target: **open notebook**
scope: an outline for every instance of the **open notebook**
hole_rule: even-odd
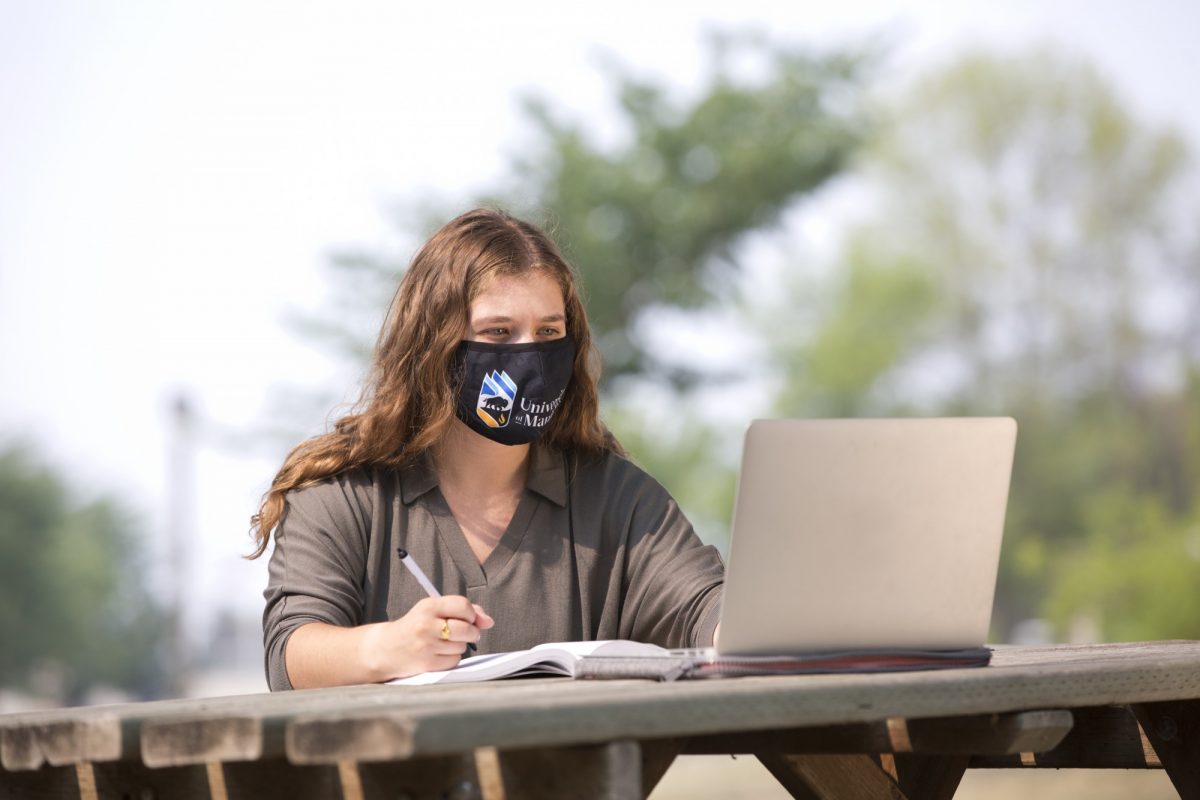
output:
[[[483,681],[530,676],[558,676],[587,679],[646,678],[667,681],[672,680],[756,675],[837,672],[873,672],[983,666],[989,662],[991,651],[985,647],[934,651],[928,650],[846,651],[784,656],[725,656],[710,648],[691,650],[670,650],[651,644],[622,640],[546,643],[527,650],[467,657],[451,670],[429,672],[390,681],[394,685],[421,685]]]
[[[545,643],[528,650],[481,655],[464,658],[454,669],[422,673],[411,677],[392,680],[388,683],[403,685],[417,685],[480,681],[532,675],[576,677],[580,663],[586,658],[603,656],[626,659],[668,656],[672,651],[650,644],[620,640]]]

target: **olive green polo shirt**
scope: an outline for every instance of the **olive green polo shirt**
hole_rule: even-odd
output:
[[[444,595],[464,595],[495,618],[495,627],[482,632],[479,654],[525,649],[544,642],[627,638],[672,647],[710,646],[718,619],[724,567],[717,549],[701,543],[675,501],[657,481],[627,459],[611,453],[597,460],[586,461],[534,444],[525,490],[509,525],[487,560],[479,563],[438,488],[437,477],[428,453],[402,469],[352,469],[286,495],[286,511],[275,531],[263,617],[266,675],[271,690],[291,688],[283,659],[287,639],[298,626],[316,621],[347,627],[399,618],[426,594],[397,557],[397,548],[405,548]]]

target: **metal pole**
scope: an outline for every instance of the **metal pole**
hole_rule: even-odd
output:
[[[189,544],[193,527],[192,488],[194,484],[194,427],[195,417],[190,398],[181,391],[172,398],[168,464],[167,531],[169,597],[168,688],[170,697],[181,697],[185,695],[188,685],[189,658],[184,610],[187,593],[187,568]]]

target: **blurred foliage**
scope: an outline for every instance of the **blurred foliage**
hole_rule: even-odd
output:
[[[1100,390],[1133,397],[1144,393],[1154,374],[1165,369],[1178,378],[1186,364],[1184,345],[1196,343],[1196,323],[1185,318],[1198,299],[1195,252],[1186,253],[1176,221],[1188,175],[1186,147],[1174,132],[1140,124],[1124,108],[1110,86],[1087,65],[1046,51],[1014,57],[970,56],[922,80],[892,112],[892,125],[882,127],[865,170],[884,192],[878,222],[863,230],[889,258],[923,265],[944,296],[940,339],[961,368],[959,395],[975,404],[1070,400]]]
[[[547,98],[529,94],[520,99],[531,131],[501,188],[485,191],[467,203],[425,198],[399,206],[400,226],[418,242],[471,205],[498,205],[549,230],[583,280],[590,325],[603,357],[606,377],[649,374],[685,387],[698,376],[656,357],[634,334],[639,316],[664,306],[693,309],[722,302],[743,268],[736,244],[743,235],[776,225],[781,213],[843,169],[867,129],[857,98],[868,55],[813,55],[799,48],[773,44],[757,32],[714,33],[705,41],[713,73],[696,98],[682,98],[667,85],[639,75],[610,57],[600,62],[617,98],[616,121],[624,140],[608,147],[595,142],[585,122],[565,118]],[[386,303],[406,263],[398,255],[356,251],[333,254],[332,310],[293,317],[301,331],[353,358],[367,358]]]
[[[61,692],[66,703],[80,702],[84,690],[96,686],[119,687],[148,698],[162,693],[163,667],[160,650],[165,618],[147,592],[134,521],[109,498],[79,505],[61,479],[36,461],[27,448],[10,446],[0,452],[0,685],[50,693]]]
[[[695,412],[680,411],[673,398],[664,398],[661,402],[675,413],[664,414],[647,413],[645,409],[656,407],[645,403],[635,403],[628,399],[608,404],[604,420],[619,436],[621,442],[636,463],[662,483],[677,500],[700,537],[725,552],[728,544],[728,523],[734,501],[737,473],[732,460],[719,457],[722,442],[718,431]]]
[[[1200,254],[1194,234],[1196,188],[1185,145],[1175,133],[1138,122],[1089,65],[1053,53],[1037,52],[1016,57],[973,55],[925,77],[891,108],[859,167],[875,208],[855,229],[820,293],[808,285],[779,304],[823,303],[818,324],[798,338],[767,330],[784,385],[777,408],[786,415],[942,414],[1013,415],[1020,427],[994,621],[994,635],[1004,638],[1021,619],[1046,615],[1063,638],[1090,625],[1108,639],[1200,636],[1200,551],[1197,517],[1200,345]]]
[[[927,342],[929,325],[940,301],[938,284],[923,263],[879,250],[867,236],[860,234],[851,237],[835,274],[816,292],[816,324],[797,328],[785,320],[803,303],[815,304],[812,286],[805,288],[806,298],[790,298],[783,293],[783,307],[764,314],[762,309],[752,309],[770,343],[782,375],[781,389],[775,402],[777,411],[784,416],[850,417],[871,413],[869,392],[879,379],[901,358]]]
[[[523,179],[519,190],[490,198],[531,217],[552,208],[555,237],[582,276],[587,292],[589,318],[609,375],[652,374],[686,388],[699,376],[660,358],[635,335],[639,315],[663,305],[694,309],[725,301],[744,267],[737,245],[748,233],[773,227],[784,211],[845,168],[865,129],[857,98],[865,58],[846,55],[820,56],[773,43],[757,33],[717,34],[707,41],[714,71],[710,83],[695,100],[676,99],[668,88],[610,61],[608,73],[617,87],[621,120],[629,139],[613,149],[592,143],[584,125],[558,118],[544,99],[528,98],[524,106],[536,126],[540,145],[517,160],[515,173]],[[730,64],[751,56],[761,74],[755,79],[736,79]]]

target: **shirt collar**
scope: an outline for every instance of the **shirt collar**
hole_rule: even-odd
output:
[[[561,507],[567,506],[567,482],[566,461],[563,452],[535,442],[531,449],[531,461],[527,478],[526,487],[536,492]]]
[[[526,483],[526,487],[563,508],[567,503],[567,479],[565,459],[562,452],[535,442],[531,447],[531,459]],[[439,484],[430,452],[426,451],[400,469],[401,498],[407,506]]]
[[[401,496],[404,504],[409,505],[437,485],[437,478],[430,453],[426,450],[421,453],[413,460],[401,467],[400,472]]]

